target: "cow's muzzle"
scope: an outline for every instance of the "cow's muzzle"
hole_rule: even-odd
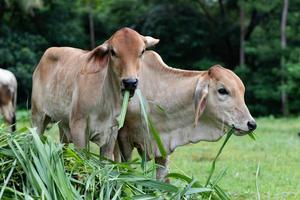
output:
[[[257,127],[257,125],[255,121],[253,119],[252,121],[248,121],[247,124],[249,131],[254,131]]]
[[[130,92],[130,96],[131,98],[134,94],[135,90],[137,87],[138,83],[138,79],[128,78],[130,79],[123,79],[122,82],[122,94],[123,92],[123,95],[126,90]]]
[[[242,129],[240,129],[233,125],[232,126],[235,130],[236,135],[245,135],[253,132],[257,127],[257,125],[255,121],[253,120],[247,122],[247,126],[248,130]]]

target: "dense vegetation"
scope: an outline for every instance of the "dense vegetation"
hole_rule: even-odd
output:
[[[299,163],[300,139],[297,134],[300,128],[299,118],[286,118],[276,119],[272,117],[256,119],[260,127],[256,132],[257,141],[252,141],[248,136],[242,137],[232,136],[218,160],[212,181],[219,180],[218,185],[233,199],[248,200],[257,199],[258,194],[263,199],[281,199],[298,200],[300,196],[300,181]],[[58,142],[58,127],[54,126],[47,131],[47,139],[43,138],[44,145],[42,149],[51,145],[52,150],[48,152],[52,157],[63,162],[67,178],[59,186],[70,184],[75,187],[68,187],[69,191],[75,188],[81,195],[105,195],[100,189],[102,185],[106,191],[111,186],[111,196],[124,197],[144,193],[150,194],[149,197],[156,195],[171,195],[180,192],[201,192],[197,184],[189,189],[190,180],[186,181],[172,178],[172,186],[166,188],[164,184],[160,185],[154,179],[153,162],[148,163],[148,167],[143,170],[140,159],[124,164],[116,164],[102,160],[95,159],[93,154],[87,159],[85,154],[78,153],[72,146],[64,148],[59,144],[53,144],[53,140]],[[41,195],[39,184],[27,182],[24,176],[30,175],[31,171],[24,171],[24,169],[36,169],[31,164],[35,165],[32,155],[42,156],[46,151],[37,150],[37,145],[27,145],[38,141],[38,137],[31,141],[32,136],[24,129],[12,136],[5,132],[4,127],[0,125],[0,195],[4,180],[8,180],[2,197],[18,197],[22,199],[25,194],[29,196]],[[203,142],[178,148],[171,157],[170,166],[170,172],[188,176],[191,176],[200,183],[204,184],[210,172],[212,162],[225,138],[217,142]],[[13,153],[10,145],[15,146],[17,142],[27,152],[26,157],[31,161],[23,167],[15,156],[19,153],[19,149]],[[30,126],[29,111],[19,111],[17,115],[19,127]],[[137,179],[150,183],[149,187],[139,191],[143,182],[137,183]],[[48,178],[49,183],[54,183],[53,177],[57,176],[62,171],[58,171]],[[98,152],[98,147],[91,145],[92,152]],[[90,179],[88,187],[82,184],[86,179]],[[137,188],[126,189],[134,184]],[[120,186],[122,193],[116,193]],[[58,167],[55,165],[51,165],[51,169]],[[42,188],[47,183],[43,181]],[[9,178],[10,171],[14,172]],[[201,195],[194,194],[193,198]],[[48,164],[41,160],[43,165]],[[35,180],[41,177],[36,175]],[[55,183],[54,190],[58,189]],[[137,153],[134,158],[139,158]],[[217,179],[223,174],[222,179]],[[56,162],[58,166],[62,163]],[[134,182],[124,182],[130,180]],[[146,197],[142,194],[141,198]],[[92,173],[94,169],[96,173]]]
[[[24,128],[30,124],[28,111],[22,111],[17,114],[19,125],[23,127],[13,134],[7,131],[7,127],[3,124],[0,127],[0,199],[102,199],[123,199],[127,200],[132,199],[162,199],[217,199],[227,200],[231,198],[219,186],[219,182],[223,178],[224,173],[215,174],[212,165],[206,181],[200,182],[180,172],[167,174],[172,183],[166,183],[156,180],[155,172],[156,166],[153,160],[145,163],[145,159],[135,159],[129,162],[123,163],[116,163],[98,156],[99,149],[96,145],[91,143],[90,151],[76,150],[72,144],[68,145],[61,144],[58,139],[57,126],[53,126],[41,139],[37,134],[35,129]],[[232,131],[227,134],[227,142],[232,134]],[[226,143],[224,142],[222,147],[219,151],[220,154]],[[218,156],[212,161],[215,163]]]
[[[287,48],[282,48],[280,37],[281,16],[283,8],[283,1],[279,0],[238,0],[221,0],[217,1],[205,0],[87,0],[0,0],[0,67],[11,70],[17,77],[19,84],[19,104],[25,106],[30,97],[31,89],[31,76],[34,69],[45,49],[51,46],[70,46],[89,49],[96,44],[100,44],[119,28],[126,26],[131,27],[143,34],[159,38],[161,42],[155,48],[169,65],[187,69],[205,69],[214,64],[219,63],[237,72],[246,84],[247,92],[246,100],[252,112],[257,115],[281,114],[281,96],[284,89],[287,97],[285,109],[291,113],[296,113],[300,104],[300,90],[297,83],[300,79],[300,22],[300,1],[289,1],[286,31]]]

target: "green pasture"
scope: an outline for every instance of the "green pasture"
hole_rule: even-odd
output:
[[[257,119],[258,125],[256,132],[257,139],[254,141],[248,136],[241,137],[233,136],[229,141],[219,159],[217,163],[216,174],[226,168],[226,174],[220,182],[220,186],[229,193],[233,199],[256,199],[257,195],[256,188],[256,175],[257,167],[259,166],[259,172],[257,180],[261,199],[300,199],[300,138],[298,134],[300,131],[300,118],[280,118],[278,119],[269,117]],[[212,161],[223,140],[213,143],[203,142],[178,148],[176,152],[172,155],[170,164],[172,172],[179,171],[196,177],[200,182],[205,181]]]
[[[225,176],[221,179],[220,184],[221,188],[227,191],[233,199],[256,199],[259,194],[261,199],[300,199],[300,138],[298,134],[300,131],[300,117],[286,118],[280,118],[267,117],[257,119],[258,127],[256,134],[257,138],[254,142],[250,137],[246,136],[242,137],[232,136],[223,151],[216,165],[216,172],[213,178],[224,170],[226,170]],[[206,181],[212,161],[225,138],[217,142],[201,142],[197,144],[193,144],[178,148],[171,156],[170,167],[170,172],[179,172],[194,177],[202,183]],[[17,116],[18,122],[18,127],[26,126],[30,125],[28,111],[20,111]],[[48,134],[56,138],[58,137],[57,127],[54,126],[48,130]],[[256,179],[256,174],[259,166],[259,172]]]

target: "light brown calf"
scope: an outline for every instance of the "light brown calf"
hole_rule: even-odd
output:
[[[3,114],[4,119],[10,126],[11,131],[15,131],[16,129],[16,118],[15,114],[16,110],[17,94],[17,82],[15,77],[10,71],[6,70],[0,68],[0,109],[2,116]]]
[[[256,128],[256,124],[244,102],[244,96],[245,88],[240,78],[231,71],[220,66],[213,66],[207,71],[190,71],[174,69],[166,65],[158,54],[152,51],[145,52],[144,64],[140,70],[139,88],[149,104],[150,115],[159,132],[168,155],[172,153],[177,147],[191,143],[195,143],[201,141],[215,141],[221,138],[230,127],[235,127],[237,135],[244,135]],[[163,159],[154,141],[152,140],[152,145],[147,145],[146,130],[140,112],[139,100],[136,96],[130,100],[124,128],[120,132],[118,138],[118,142],[121,154],[123,160],[130,160],[133,148],[136,147],[141,154],[145,149],[150,157],[149,152],[153,152],[156,162],[165,167],[157,169],[157,176],[159,179],[165,177],[167,169],[168,158]]]
[[[59,127],[61,138],[64,142],[68,142],[72,141],[78,148],[82,148],[86,147],[87,141],[91,140],[98,144],[106,154],[107,157],[111,157],[117,132],[117,125],[116,118],[120,111],[120,106],[122,98],[122,90],[129,90],[132,97],[138,82],[138,74],[143,58],[143,54],[146,48],[157,44],[158,40],[148,36],[143,36],[131,29],[127,28],[123,28],[116,32],[111,38],[101,45],[90,51],[66,47],[56,48],[58,47],[49,48],[44,54],[33,75],[32,102],[32,116],[33,126],[36,126],[39,134],[43,133],[47,124],[51,121],[59,122]]]

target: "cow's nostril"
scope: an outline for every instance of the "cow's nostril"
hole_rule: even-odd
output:
[[[250,132],[251,131],[252,131],[256,129],[257,125],[255,121],[248,121],[247,125]]]
[[[122,80],[122,84],[123,86],[122,91],[125,91],[126,90],[130,92],[130,96],[131,98],[134,94],[135,89],[136,89],[138,84],[138,80],[136,79],[124,79]]]
[[[122,82],[125,89],[130,89],[128,90],[132,89],[135,89],[137,86],[138,80],[136,79],[123,79]]]

